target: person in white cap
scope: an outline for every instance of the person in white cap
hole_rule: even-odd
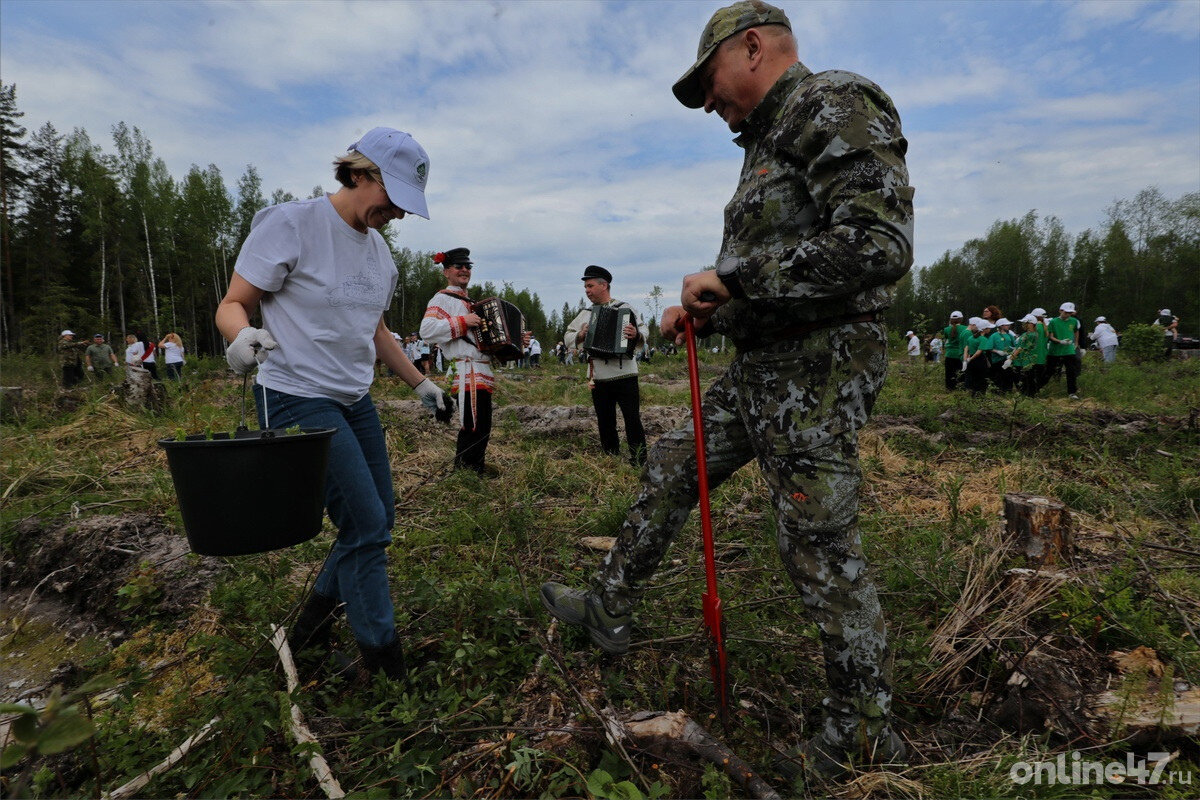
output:
[[[921,344],[920,339],[913,330],[908,330],[905,335],[907,339],[907,354],[912,362],[919,361],[921,354]]]
[[[338,531],[336,541],[288,637],[293,650],[330,651],[334,615],[342,606],[367,670],[406,680],[403,651],[396,629],[386,565],[395,511],[394,492],[384,434],[370,391],[377,357],[437,409],[445,409],[444,393],[416,369],[383,321],[399,280],[397,269],[381,228],[412,213],[428,219],[425,193],[430,162],[423,148],[406,132],[379,126],[368,132],[333,161],[338,192],[272,206],[257,212],[236,262],[232,281],[216,312],[216,324],[229,343],[226,360],[236,373],[244,374],[259,366],[254,393],[261,427],[334,428],[326,479],[326,509]],[[250,317],[260,309],[263,328],[252,327]]]
[[[1049,339],[1047,369],[1051,375],[1057,375],[1060,370],[1066,373],[1067,393],[1071,399],[1079,399],[1077,381],[1080,369],[1080,363],[1076,357],[1079,340],[1080,323],[1075,316],[1075,305],[1071,302],[1065,302],[1060,305],[1059,316],[1051,320],[1046,326]]]
[[[990,364],[991,338],[990,339],[991,322],[981,317],[972,317],[968,322],[968,328],[972,334],[967,339],[963,365],[966,377],[966,385],[972,397],[979,397],[986,394]]]
[[[1169,359],[1174,344],[1178,337],[1179,318],[1173,314],[1169,308],[1161,308],[1153,324],[1162,328],[1166,341],[1166,355]]]
[[[945,375],[945,387],[947,391],[953,391],[962,379],[963,360],[964,352],[967,341],[973,334],[965,323],[962,312],[955,310],[950,314],[949,323],[943,331],[945,359],[944,371]]]
[[[1105,316],[1098,316],[1095,320],[1095,327],[1088,335],[1091,340],[1095,342],[1101,351],[1103,359],[1106,363],[1113,363],[1116,359],[1116,355],[1119,344],[1119,334],[1107,320]]]
[[[61,332],[57,345],[56,350],[61,371],[61,380],[63,388],[70,388],[82,382],[85,376],[82,361],[82,356],[87,347],[86,343],[75,341],[75,334],[72,330],[66,329]]]
[[[1013,382],[1013,374],[1003,366],[1016,346],[1016,337],[1011,332],[1011,321],[1002,316],[994,321],[995,328],[990,332],[990,341],[992,349],[990,355],[990,378],[1000,393],[1005,394],[1012,390]]]
[[[1018,337],[1014,348],[1007,361],[1014,374],[1013,380],[1023,394],[1030,397],[1035,396],[1039,388],[1038,380],[1040,375],[1035,372],[1039,336],[1036,327],[1039,320],[1032,314],[1027,314],[1020,321],[1023,331]]]

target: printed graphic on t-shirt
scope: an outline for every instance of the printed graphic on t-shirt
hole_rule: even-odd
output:
[[[335,308],[357,308],[362,307],[383,309],[387,307],[386,290],[383,283],[377,260],[373,254],[367,257],[363,271],[343,281],[332,293],[328,299],[329,304]]]

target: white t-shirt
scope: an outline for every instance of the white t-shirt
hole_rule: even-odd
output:
[[[279,344],[258,370],[257,382],[265,387],[297,396],[330,398],[349,405],[364,397],[373,381],[376,356],[374,334],[393,297],[399,276],[384,238],[376,229],[360,234],[339,216],[328,197],[288,202],[263,209],[256,214],[235,265],[235,271],[265,293],[260,304],[264,327]]]
[[[184,363],[184,352],[182,347],[172,342],[164,342],[161,346],[164,356],[165,363],[170,364],[179,364]]]
[[[125,352],[125,360],[127,364],[134,365],[139,365],[141,362],[141,357],[145,349],[143,343],[139,341],[135,341],[134,343],[127,345]]]
[[[1097,323],[1093,331],[1089,334],[1089,338],[1093,339],[1100,348],[1119,345],[1119,339],[1115,330],[1109,323],[1105,322]]]

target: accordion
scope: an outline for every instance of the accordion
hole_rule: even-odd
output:
[[[632,310],[627,307],[614,308],[597,305],[592,310],[584,345],[585,350],[592,358],[605,359],[631,357],[635,351],[636,339],[624,339],[624,327],[628,324],[636,325]]]
[[[481,318],[481,323],[475,332],[476,343],[480,351],[501,362],[519,361],[523,354],[524,344],[525,320],[520,310],[514,305],[502,299],[491,297],[473,303],[473,312]]]

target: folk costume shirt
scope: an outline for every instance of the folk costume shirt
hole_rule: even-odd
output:
[[[772,333],[805,322],[878,311],[891,305],[896,283],[909,269],[913,259],[913,193],[904,159],[907,147],[893,102],[880,87],[858,75],[838,70],[814,74],[799,61],[786,71],[747,118],[735,142],[746,151],[737,190],[725,209],[725,234],[716,264],[737,263],[745,298],[729,301],[713,316],[711,330],[728,335],[743,349],[771,339]]]
[[[265,293],[260,303],[264,328],[280,343],[258,370],[257,383],[293,396],[329,398],[350,406],[366,395],[374,377],[375,349],[373,336],[394,294],[399,276],[384,238],[377,230],[357,231],[339,216],[327,196],[284,203],[258,211],[235,265],[235,271]]]
[[[470,300],[464,291],[456,287],[449,287],[445,291],[435,294],[428,304],[419,331],[420,337],[427,342],[438,345],[445,357],[454,361],[451,392],[475,390],[494,391],[495,379],[490,363],[490,358],[478,349],[474,335],[466,325],[464,318],[471,310]]]

